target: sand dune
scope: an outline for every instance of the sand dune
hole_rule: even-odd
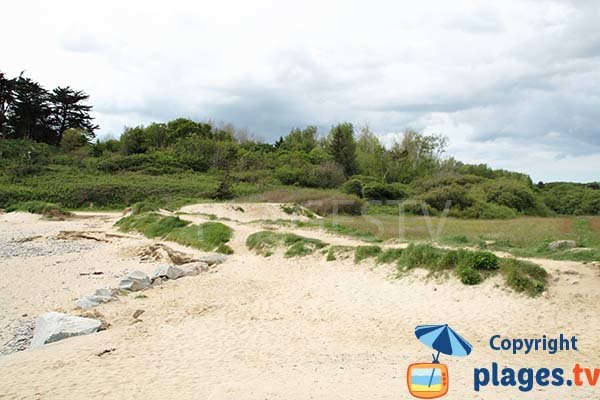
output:
[[[111,324],[108,330],[1,357],[0,398],[77,399],[85,398],[154,399],[407,399],[406,368],[410,363],[430,360],[430,351],[416,340],[413,333],[416,324],[449,323],[474,344],[474,351],[467,359],[441,358],[449,366],[451,377],[449,399],[563,398],[594,399],[594,389],[544,388],[523,395],[514,388],[486,388],[477,395],[472,391],[473,369],[494,362],[515,367],[562,367],[568,370],[577,362],[600,368],[598,268],[574,262],[538,260],[553,276],[548,298],[528,298],[497,287],[493,279],[471,288],[452,279],[446,282],[428,281],[418,272],[399,280],[390,278],[391,268],[364,263],[356,266],[350,259],[326,263],[321,255],[287,259],[278,253],[267,259],[249,252],[243,245],[248,234],[262,229],[253,216],[224,222],[236,230],[231,245],[236,252],[211,272],[173,281],[143,292],[145,299],[133,294],[95,308]],[[65,221],[45,221],[32,214],[0,214],[0,271],[0,328],[12,321],[48,311],[75,313],[73,300],[100,287],[114,285],[127,270],[139,269],[149,272],[164,261],[148,259],[141,263],[138,249],[156,242],[137,235],[110,236],[109,241],[70,239],[77,246],[67,247],[55,238],[61,231],[88,231],[118,233],[112,225],[121,215],[112,212]],[[496,333],[509,336],[534,337],[559,334],[578,335],[581,350],[577,353],[514,355],[491,351],[487,343],[491,335]],[[312,230],[306,234],[330,242],[354,244],[354,239],[342,238]],[[210,205],[182,210],[217,215],[225,206]],[[41,236],[21,244],[21,255],[8,254],[15,239],[24,239]],[[274,216],[277,211],[245,208],[245,213]],[[172,248],[191,254],[202,254],[195,250],[167,242]],[[138,323],[131,317],[136,308],[146,310]],[[2,328],[0,340],[7,341],[11,333]],[[200,221],[204,217],[182,215]],[[97,270],[103,275],[86,275]]]

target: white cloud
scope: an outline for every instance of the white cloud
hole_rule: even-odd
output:
[[[600,98],[600,32],[596,27],[600,14],[598,1],[530,1],[508,2],[471,1],[377,2],[341,1],[228,1],[216,2],[158,1],[50,2],[26,0],[3,5],[3,34],[15,32],[3,45],[1,70],[14,74],[26,69],[28,75],[49,87],[67,84],[90,93],[102,135],[118,135],[124,125],[134,125],[181,116],[230,121],[271,140],[297,125],[314,124],[324,129],[341,120],[368,124],[382,134],[410,127],[449,135],[450,154],[461,160],[528,172],[536,179],[599,180],[594,174],[600,154],[600,128],[596,121]]]

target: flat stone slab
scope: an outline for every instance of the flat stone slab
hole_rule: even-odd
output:
[[[39,316],[36,320],[33,337],[30,347],[35,348],[40,347],[46,344],[56,342],[71,337],[85,335],[92,333],[97,332],[101,326],[101,321],[95,319],[78,317],[55,312],[50,312]]]

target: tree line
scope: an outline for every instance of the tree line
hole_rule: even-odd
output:
[[[46,89],[39,83],[25,76],[23,72],[16,77],[8,77],[4,72],[0,71],[0,138],[11,139],[26,139],[56,145],[60,143],[64,132],[70,129],[78,129],[89,139],[95,138],[94,132],[99,128],[94,123],[91,114],[92,106],[87,104],[89,97],[84,91],[72,89],[68,86],[62,87],[58,86],[50,91]]]

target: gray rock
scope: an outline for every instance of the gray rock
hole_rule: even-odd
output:
[[[572,240],[558,240],[550,243],[549,242],[548,248],[553,251],[565,249],[570,249],[576,247],[576,242]]]
[[[34,348],[75,336],[79,336],[97,332],[101,326],[101,321],[94,319],[78,317],[55,312],[50,312],[39,316],[36,321],[30,348]]]
[[[92,300],[88,297],[84,297],[75,301],[75,304],[77,308],[83,309],[87,309],[95,307],[99,305],[99,303]]]
[[[177,279],[184,276],[184,271],[180,268],[176,266],[172,265],[163,265],[158,267],[156,271],[153,274],[151,280],[153,281],[158,278]]]
[[[112,289],[108,288],[100,288],[95,291],[93,295],[89,297],[94,301],[102,303],[111,301],[115,299],[115,297]]]
[[[199,261],[195,262],[183,264],[178,267],[182,269],[184,276],[194,276],[200,274],[198,273],[209,271],[210,267],[207,263]]]
[[[116,298],[111,288],[102,288],[96,290],[93,294],[80,299],[75,302],[76,306],[82,309],[86,309],[94,307],[101,303],[105,303],[113,300]]]
[[[227,260],[227,256],[222,254],[214,253],[210,254],[209,254],[198,257],[197,261],[203,262],[209,265],[210,266],[220,264],[226,261]]]
[[[141,271],[133,271],[128,273],[127,277],[119,282],[119,289],[123,290],[136,291],[144,289],[149,287],[151,282],[147,274]]]

